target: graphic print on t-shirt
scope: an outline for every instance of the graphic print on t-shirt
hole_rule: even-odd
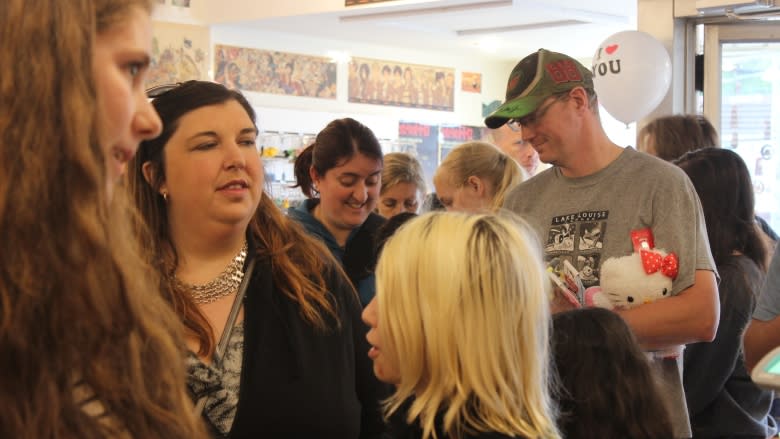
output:
[[[548,268],[559,275],[563,274],[564,261],[568,261],[579,271],[582,282],[585,288],[599,284],[599,271],[609,211],[584,211],[576,213],[553,217],[548,232],[545,248],[545,258]]]

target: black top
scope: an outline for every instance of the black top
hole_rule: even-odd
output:
[[[406,416],[408,408],[411,406],[412,398],[405,401],[388,419],[388,432],[384,439],[422,439],[423,431],[417,419],[411,424],[406,424]],[[444,434],[443,427],[443,415],[439,414],[436,418],[435,423],[436,434],[438,438],[455,439],[522,439],[521,437],[515,436],[509,436],[501,433],[491,432],[481,432],[470,434],[465,434],[458,438],[450,437]]]
[[[769,414],[773,396],[771,391],[761,389],[753,383],[745,366],[741,344],[742,334],[751,317],[755,304],[755,298],[764,276],[754,262],[744,255],[730,257],[717,268],[721,278],[719,289],[721,311],[720,320],[715,339],[710,343],[690,343],[684,351],[684,386],[694,438],[744,437],[765,438],[777,432],[774,420]]]
[[[245,299],[244,308],[245,339],[238,406],[230,438],[333,438],[346,439],[380,438],[384,430],[378,399],[386,395],[386,388],[374,376],[371,362],[367,355],[369,347],[365,337],[367,329],[360,319],[361,308],[356,295],[344,276],[337,273],[328,276],[331,295],[336,304],[342,327],[326,333],[314,328],[302,319],[298,305],[276,288],[271,279],[271,261],[258,259]]]

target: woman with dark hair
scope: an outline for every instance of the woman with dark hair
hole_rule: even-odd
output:
[[[322,240],[341,263],[360,296],[361,303],[365,306],[375,294],[375,283],[373,268],[376,264],[375,233],[385,220],[374,212],[380,192],[383,157],[380,144],[370,129],[354,119],[346,118],[332,121],[317,136],[314,143],[303,150],[296,160],[294,167],[297,185],[308,198],[300,206],[289,209],[289,216],[303,225],[308,232]]]
[[[668,439],[674,437],[671,422],[649,362],[630,329],[620,316],[604,308],[585,308],[554,314],[552,320],[553,327],[552,346],[554,364],[558,374],[560,387],[558,391],[560,415],[559,426],[563,437],[569,439],[614,438],[649,439]]]
[[[687,153],[674,162],[689,175],[701,201],[711,249],[721,280],[719,286],[721,317],[714,342],[687,345],[684,355],[684,386],[694,438],[736,437],[753,438],[767,438],[777,433],[777,427],[769,413],[773,392],[761,389],[752,382],[744,363],[741,342],[742,334],[752,315],[758,292],[766,272],[766,249],[755,221],[753,188],[747,168],[742,159],[734,151],[717,148],[708,148]]]
[[[296,223],[287,219],[263,190],[264,174],[256,146],[257,129],[254,110],[241,93],[212,82],[188,81],[158,95],[152,102],[164,124],[161,136],[143,142],[132,165],[129,186],[151,235],[145,240],[153,264],[158,267],[162,289],[186,327],[189,352],[187,362],[189,387],[214,437],[245,438],[268,437],[320,437],[363,438],[378,437],[383,428],[378,405],[380,387],[363,355],[367,349],[359,303],[340,267],[321,243],[311,237]]]
[[[703,148],[719,148],[719,136],[714,127],[704,115],[673,115],[656,118],[643,127],[638,134],[638,150],[660,158],[666,161],[673,161],[679,158],[685,153]],[[764,242],[771,250],[777,243],[778,237],[775,232],[763,218],[756,216],[756,220],[761,228],[760,236]],[[768,255],[765,264],[769,263]]]

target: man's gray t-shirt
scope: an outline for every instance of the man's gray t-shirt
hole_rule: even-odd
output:
[[[774,252],[770,266],[759,296],[753,315],[754,320],[768,321],[773,319],[780,314],[780,245],[778,245]]]
[[[549,268],[557,271],[566,259],[581,272],[585,287],[598,285],[601,265],[606,258],[626,256],[634,252],[630,231],[651,228],[656,248],[676,253],[679,259],[679,273],[673,283],[672,294],[675,295],[694,284],[696,270],[716,271],[709,247],[707,234],[699,199],[691,182],[680,168],[628,147],[614,161],[605,168],[589,176],[578,178],[567,178],[554,166],[516,187],[508,194],[504,207],[520,215],[535,228],[544,248],[545,258]],[[654,364],[660,371],[665,387],[662,392],[672,411],[672,418],[676,437],[690,437],[690,428],[682,383],[682,357],[676,359],[657,359]]]

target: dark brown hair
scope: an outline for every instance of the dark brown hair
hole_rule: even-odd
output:
[[[561,415],[559,425],[563,437],[570,439],[611,438],[652,439],[668,439],[674,437],[671,422],[647,358],[640,348],[632,332],[619,315],[602,308],[585,308],[553,315],[553,358],[561,387],[558,392]]]
[[[312,198],[316,195],[309,172],[312,167],[319,176],[324,176],[327,171],[344,163],[350,159],[357,153],[382,162],[383,158],[381,146],[374,134],[368,127],[351,118],[332,120],[316,137],[315,142],[303,150],[296,159],[294,169],[296,180],[296,187],[300,187],[302,191],[307,197]]]
[[[167,204],[159,192],[159,187],[165,180],[164,148],[177,129],[183,116],[199,108],[235,100],[243,107],[254,124],[256,112],[240,92],[228,89],[220,84],[204,81],[188,81],[154,99],[153,104],[163,123],[162,134],[155,139],[142,142],[136,157],[130,162],[129,188],[144,219],[143,229],[147,227],[152,235],[148,237],[149,261],[159,269],[162,280],[161,288],[190,333],[200,342],[199,355],[211,355],[215,346],[215,338],[211,327],[203,314],[191,299],[189,293],[176,288],[172,275],[178,265],[177,254],[170,236],[167,214]],[[256,212],[249,224],[248,238],[260,257],[272,257],[272,277],[279,290],[298,304],[303,318],[314,326],[323,329],[327,327],[325,315],[338,319],[327,289],[326,277],[339,268],[328,250],[282,213],[267,194],[263,194]],[[143,174],[143,167],[146,162],[151,164],[153,182],[147,182]]]
[[[712,255],[717,265],[723,265],[735,251],[742,253],[758,265],[765,272],[767,268],[767,256],[768,250],[761,238],[755,218],[753,188],[748,170],[742,158],[734,151],[718,148],[708,148],[687,153],[673,162],[685,171],[695,187],[702,206]]]

